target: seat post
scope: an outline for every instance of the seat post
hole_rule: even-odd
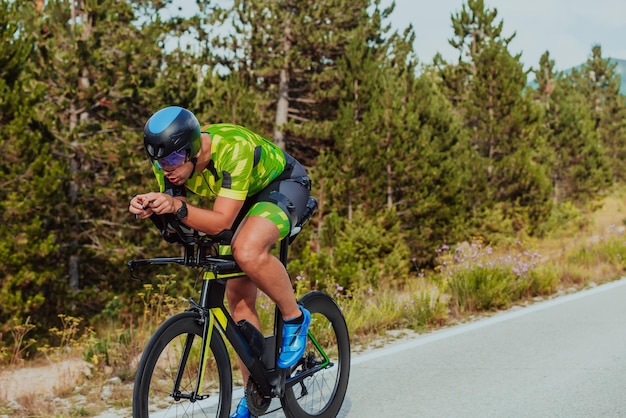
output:
[[[287,267],[288,250],[289,244],[289,236],[287,236],[280,241],[279,259],[284,266]]]

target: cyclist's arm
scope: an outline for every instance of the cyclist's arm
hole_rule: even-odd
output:
[[[230,229],[236,217],[243,205],[244,201],[218,196],[216,199],[212,210],[201,208],[187,204],[187,217],[181,221],[189,227],[202,232],[212,235],[216,235],[226,229]],[[152,192],[137,197],[144,203],[144,212],[138,216],[142,218],[146,217],[154,213],[160,215],[171,213],[175,215],[182,206],[181,201],[186,201],[186,197],[174,197],[168,194]]]
[[[218,196],[215,200],[212,210],[197,207],[187,204],[188,212],[188,216],[183,221],[187,226],[210,235],[215,235],[227,229],[231,229],[232,226],[245,201]],[[183,205],[179,202],[174,202],[176,206],[174,213]]]
[[[234,222],[242,208],[247,197],[251,179],[254,157],[254,148],[248,142],[242,142],[221,152],[216,158],[215,167],[222,179],[212,210],[187,205],[188,209],[188,216],[183,222],[189,227],[211,235],[215,235],[232,228]],[[176,207],[180,208],[182,204],[176,202]]]

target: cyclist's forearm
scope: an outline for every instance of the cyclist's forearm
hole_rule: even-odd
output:
[[[215,235],[223,231],[232,227],[233,219],[229,216],[212,210],[201,208],[187,204],[187,217],[181,221],[189,227],[204,233],[211,235]],[[176,204],[177,210],[183,205],[177,202]]]

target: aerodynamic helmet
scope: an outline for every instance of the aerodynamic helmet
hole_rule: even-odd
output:
[[[153,114],[144,126],[144,147],[150,159],[154,161],[160,160],[167,164],[171,163],[167,160],[178,161],[181,157],[187,157],[194,158],[201,148],[201,135],[199,122],[192,112],[181,107],[175,106],[171,106],[162,109]]]

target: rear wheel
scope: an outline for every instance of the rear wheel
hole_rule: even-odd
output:
[[[292,369],[287,380],[296,379],[296,383],[286,387],[285,395],[281,401],[286,416],[290,418],[302,418],[311,417],[332,418],[336,417],[343,403],[348,385],[350,366],[350,341],[346,323],[340,309],[332,298],[323,292],[311,292],[303,297],[300,302],[311,314],[311,323],[305,356]]]
[[[232,393],[232,375],[230,361],[224,342],[219,333],[214,328],[210,343],[210,349],[206,351],[207,359],[202,386],[196,394],[203,328],[200,316],[197,312],[185,312],[175,315],[160,326],[147,344],[139,364],[135,380],[132,406],[134,418],[144,418],[152,416],[165,418],[182,417],[214,417],[227,418],[230,410]]]

